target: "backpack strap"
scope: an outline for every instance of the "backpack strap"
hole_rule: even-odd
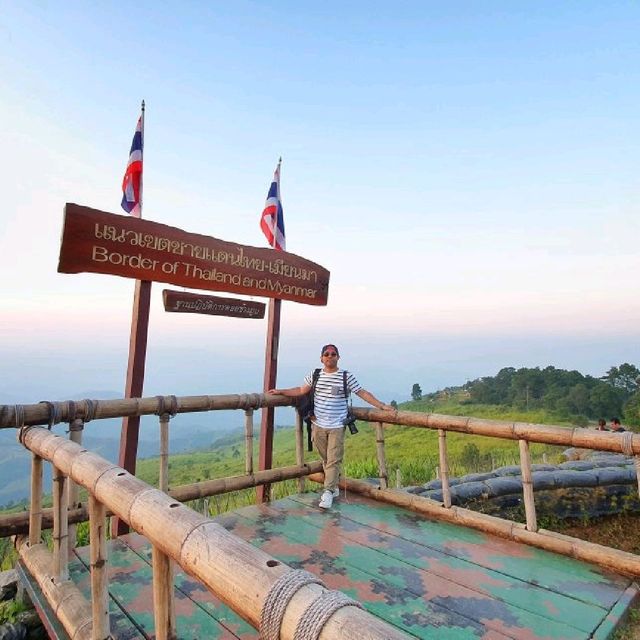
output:
[[[349,404],[350,392],[348,389],[347,384],[347,378],[348,372],[347,370],[343,370],[343,389],[344,393],[345,401],[347,405],[347,408],[349,408]]]
[[[312,378],[312,387],[311,392],[313,397],[315,394],[316,387],[318,382],[321,370],[320,368],[316,368],[313,373]]]
[[[312,405],[315,403],[315,392],[317,384],[320,374],[321,370],[320,368],[316,368],[313,373],[312,378],[312,383],[310,393]],[[312,451],[313,447],[312,444],[312,429],[311,418],[306,419],[307,433],[307,439],[308,451]]]

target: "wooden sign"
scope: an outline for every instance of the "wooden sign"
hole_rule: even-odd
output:
[[[65,207],[64,223],[58,269],[62,273],[76,273],[85,272],[109,274],[140,280],[158,281],[189,288],[221,291],[288,300],[313,305],[326,305],[328,296],[329,271],[314,263],[294,254],[228,242],[212,237],[187,232],[175,227],[133,217],[114,214],[74,204],[68,202]]]
[[[232,298],[197,294],[166,289],[162,291],[164,307],[166,312],[191,313],[227,316],[231,317],[260,319],[264,318],[266,305],[263,303]]]

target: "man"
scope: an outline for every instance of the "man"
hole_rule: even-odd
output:
[[[324,473],[324,489],[318,506],[328,510],[332,505],[333,499],[339,496],[338,480],[340,476],[344,452],[345,422],[348,411],[348,399],[345,395],[343,371],[338,368],[339,354],[338,348],[332,344],[326,344],[321,351],[321,362],[323,366],[321,370],[316,384],[314,396],[314,415],[312,419],[313,440],[322,460]],[[391,406],[383,403],[367,390],[363,389],[351,373],[347,372],[346,381],[347,393],[352,392],[377,409],[386,410],[395,410]],[[273,389],[268,392],[289,397],[300,397],[311,391],[313,384],[313,371],[304,377],[303,386],[284,389]]]
[[[622,426],[619,419],[620,418],[614,417],[610,419],[610,430],[616,432],[624,432],[626,431]]]

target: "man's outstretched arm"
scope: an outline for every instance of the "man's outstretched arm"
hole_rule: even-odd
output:
[[[364,389],[362,389],[355,393],[362,399],[376,408],[382,410],[396,410],[392,406],[384,403],[379,400],[371,393]]]
[[[299,397],[306,394],[312,389],[311,385],[306,385],[306,384],[299,387],[295,387],[282,389],[272,389],[267,392],[270,394],[279,395],[283,395],[287,397]]]

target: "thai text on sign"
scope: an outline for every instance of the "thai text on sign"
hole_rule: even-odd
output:
[[[263,303],[232,298],[197,294],[193,293],[169,290],[165,289],[162,293],[165,311],[169,312],[188,313],[228,316],[232,317],[260,319],[264,318],[266,305]]]
[[[69,203],[65,207],[64,223],[58,269],[62,273],[92,272],[166,283],[189,288],[229,292],[288,300],[313,305],[326,305],[328,296],[329,271],[314,263],[294,254],[224,241],[216,238],[187,232],[178,228],[142,219],[114,214]]]

